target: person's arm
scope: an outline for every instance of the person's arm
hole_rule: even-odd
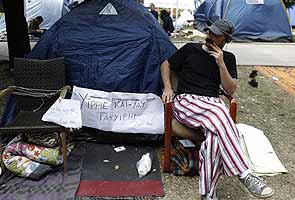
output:
[[[44,31],[45,30],[41,29],[40,28],[36,21],[31,21],[28,28],[28,32],[31,34],[38,33],[43,33]]]
[[[223,88],[227,93],[233,95],[237,88],[237,80],[231,77],[227,69],[225,64],[223,64],[225,63],[221,64],[221,66],[219,66],[221,81],[222,86]]]
[[[171,17],[169,17],[169,32],[172,33],[175,29],[173,23],[173,21]]]
[[[33,21],[30,21],[29,24],[28,29],[28,33],[33,33]]]
[[[167,32],[168,34],[168,24],[166,19],[164,20],[163,21],[163,25],[162,26],[166,33]]]
[[[41,33],[43,34],[45,30],[43,29],[37,29],[36,32]]]
[[[164,87],[164,88],[162,96],[162,100],[165,104],[166,103],[172,102],[174,95],[174,91],[173,93],[170,77],[170,69],[169,65],[170,65],[168,61],[166,59],[161,65],[161,69],[160,67],[162,80]]]
[[[181,72],[183,67],[183,64],[186,58],[190,48],[191,44],[189,43],[183,46],[178,50],[169,58],[162,63],[160,68],[162,80],[164,87],[164,88],[162,96],[162,100],[165,104],[166,103],[172,102],[175,94],[174,94],[172,86],[171,79],[171,70],[173,70],[173,72]]]
[[[214,57],[217,65],[219,67],[221,82],[223,88],[228,94],[232,94],[236,91],[237,87],[237,83],[236,79],[232,78],[226,67],[223,56],[223,51],[215,44],[211,45],[214,51],[207,51],[211,54],[210,55]]]

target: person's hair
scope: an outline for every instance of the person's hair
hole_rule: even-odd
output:
[[[37,16],[35,19],[41,22],[43,22],[43,17],[41,16]]]
[[[228,24],[229,30],[230,33],[225,35],[226,39],[225,40],[226,43],[230,43],[232,40],[232,35],[234,31],[234,29],[233,25],[230,21],[226,20],[223,21],[227,24]]]
[[[144,4],[144,0],[137,0],[138,3],[143,4]]]
[[[152,2],[150,5],[150,9],[153,10],[155,10],[155,6]]]
[[[160,17],[163,21],[165,17],[169,16],[169,14],[167,10],[166,9],[162,9],[164,10],[161,10],[160,15]]]

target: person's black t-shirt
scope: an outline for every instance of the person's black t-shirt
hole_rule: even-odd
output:
[[[208,53],[202,49],[202,44],[196,43],[188,43],[181,48],[172,56],[168,60],[171,69],[177,72],[178,76],[177,94],[187,93],[188,94],[194,94],[204,96],[209,96],[218,97],[218,92],[221,83],[219,69],[216,63],[215,58]],[[232,78],[237,78],[236,60],[234,55],[231,53],[223,50],[224,60],[225,64]]]

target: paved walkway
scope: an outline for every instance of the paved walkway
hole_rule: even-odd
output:
[[[229,43],[224,49],[232,52],[236,55],[237,59],[237,65],[247,65],[254,66],[252,65],[268,66],[295,66],[295,43]],[[184,42],[173,42],[179,48],[185,44]]]

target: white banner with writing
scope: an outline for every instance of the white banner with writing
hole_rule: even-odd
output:
[[[88,127],[96,128],[100,130],[127,133],[137,133],[160,134],[164,133],[164,108],[160,97],[150,93],[146,94],[133,93],[111,92],[106,92],[97,90],[82,88],[74,86],[73,90],[72,99],[81,101],[82,121],[82,125]]]

